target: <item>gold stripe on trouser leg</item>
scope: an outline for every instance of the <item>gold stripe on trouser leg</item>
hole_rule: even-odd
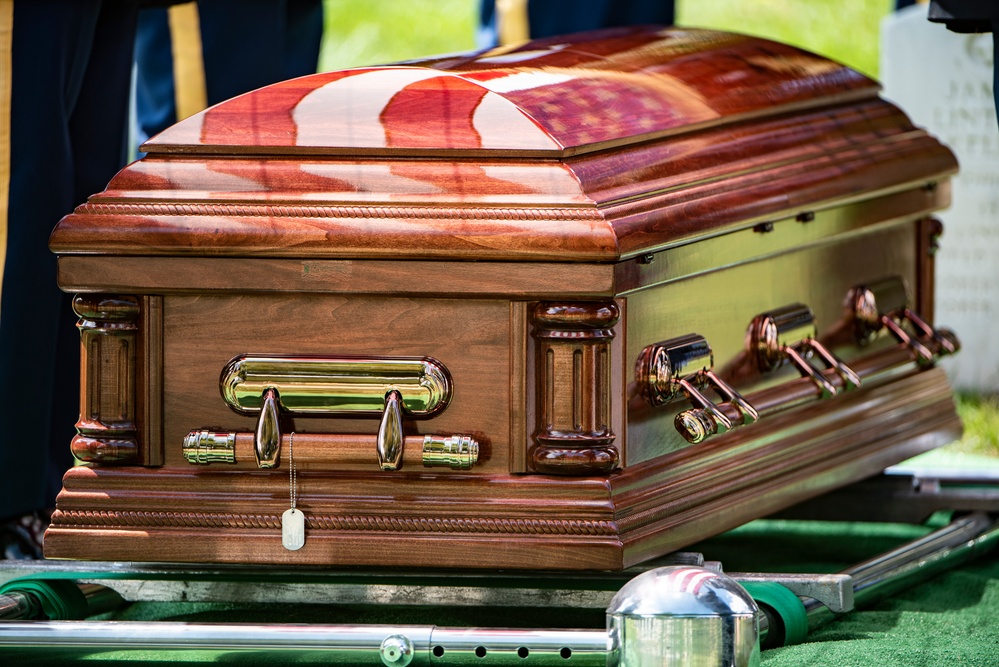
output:
[[[12,57],[13,17],[14,0],[0,0],[0,277],[2,277],[6,256],[9,203],[11,140]]]
[[[171,6],[168,11],[174,69],[176,119],[179,121],[202,110],[207,107],[207,96],[199,19],[197,1]]]
[[[530,37],[527,7],[528,0],[496,0],[495,4],[497,31],[500,46],[509,45],[527,41]]]

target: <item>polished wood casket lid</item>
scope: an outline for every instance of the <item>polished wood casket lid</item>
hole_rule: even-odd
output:
[[[302,155],[418,155],[566,157],[740,120],[872,95],[876,89],[874,82],[843,66],[785,45],[730,34],[700,30],[655,30],[630,28],[537,41],[517,47],[382,67],[370,67],[323,73],[280,83],[229,100],[172,127],[145,144],[145,150],[156,153],[190,153]]]
[[[143,145],[149,155],[121,171],[106,188],[60,222],[50,241],[57,254],[527,260],[532,261],[618,261],[775,218],[935,181],[957,170],[952,154],[879,96],[877,83],[835,62],[772,41],[707,30],[640,27],[608,30],[526,43],[520,47],[318,74],[269,86],[226,101],[173,126]]]

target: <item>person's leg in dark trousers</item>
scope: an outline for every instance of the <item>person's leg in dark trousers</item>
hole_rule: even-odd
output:
[[[294,78],[317,72],[323,30],[323,8],[321,0],[287,0],[286,11],[287,18],[284,57],[284,68],[282,79]]]
[[[7,425],[0,439],[0,454],[5,462],[3,482],[0,486],[0,516],[3,520],[52,507],[64,472],[72,463],[69,445],[79,413],[79,344],[69,298],[56,287],[56,262],[48,247],[48,237],[57,221],[90,194],[102,189],[123,163],[134,15],[132,3],[98,0],[24,0],[15,3],[13,21],[10,172],[6,254],[0,305],[0,420]]]
[[[604,28],[646,24],[672,25],[675,21],[675,9],[673,0],[528,0],[527,9],[529,37],[534,39]],[[482,0],[479,9],[478,45],[487,48],[496,45],[496,0]]]
[[[208,104],[214,104],[259,87],[316,71],[322,30],[322,6],[315,0],[198,0]]]
[[[531,38],[537,38],[603,28],[648,24],[672,25],[675,20],[673,2],[666,0],[530,0],[527,5],[530,34]]]
[[[272,83],[313,73],[317,68],[323,28],[322,0],[199,0],[198,7],[200,45],[205,77],[206,101],[210,105]],[[137,132],[140,143],[173,124],[177,120],[174,71],[170,27],[166,8],[147,8],[140,12],[139,29],[136,41],[136,98]]]
[[[149,7],[139,11],[135,47],[136,77],[135,81],[136,129],[136,138],[139,145],[177,121],[175,100],[174,77],[171,37],[167,7]]]

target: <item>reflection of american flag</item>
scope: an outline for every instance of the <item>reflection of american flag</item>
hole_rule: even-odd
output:
[[[580,152],[662,136],[682,127],[700,127],[720,119],[772,114],[791,104],[818,104],[823,98],[872,95],[876,89],[872,81],[839,65],[787,46],[740,36],[697,30],[634,29],[601,33],[593,41],[542,40],[515,50],[435,59],[410,64],[324,73],[276,84],[230,100],[182,122],[150,141],[150,146],[179,145],[316,148],[320,152],[401,150],[426,151],[524,151],[565,155],[565,148]]]
[[[614,73],[599,72],[596,77],[580,76],[557,84],[508,92],[505,96],[532,116],[547,130],[567,145],[577,146],[614,140],[626,136],[645,134],[676,124],[679,115],[672,106],[664,104],[662,96],[649,88],[633,85],[624,77],[607,76]]]
[[[699,568],[678,568],[669,573],[665,578],[666,584],[669,591],[674,594],[685,593],[696,595],[707,581],[718,576],[715,572],[709,571]]]
[[[251,133],[242,139],[251,145],[292,146],[330,146],[411,149],[557,149],[561,146],[582,146],[646,134],[715,115],[687,85],[665,76],[651,78],[640,73],[609,70],[495,70],[462,75],[427,70],[400,68],[378,68],[337,73],[316,89],[303,89],[299,80],[276,85],[266,107],[252,93],[205,112],[200,140],[207,144],[232,142],[234,132]],[[670,90],[679,86],[686,91]]]

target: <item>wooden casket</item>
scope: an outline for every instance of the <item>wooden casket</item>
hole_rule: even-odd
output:
[[[957,348],[955,336],[932,326],[933,252],[941,228],[929,213],[948,205],[952,153],[878,96],[878,84],[844,66],[788,46],[722,32],[644,27],[554,38],[507,49],[312,75],[250,92],[180,122],[144,145],[148,153],[59,223],[51,238],[62,288],[74,293],[83,349],[81,415],[72,451],[84,464],[68,471],[44,545],[47,557],[110,560],[460,568],[615,569],[633,565],[870,475],[956,437],[961,432],[947,381],[934,361]]]

